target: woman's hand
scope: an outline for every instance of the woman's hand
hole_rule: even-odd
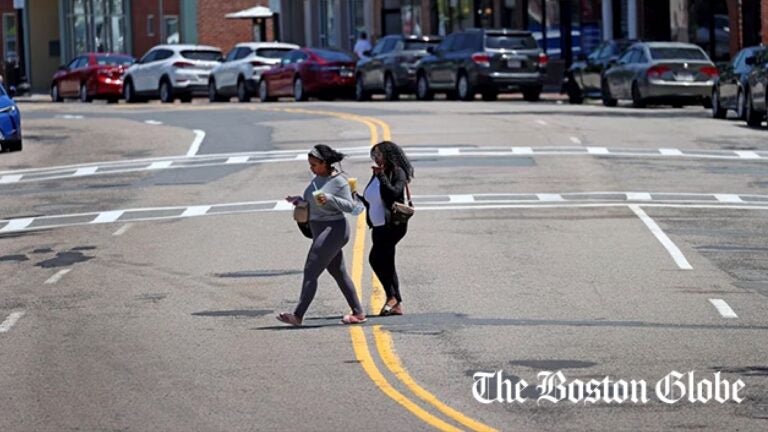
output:
[[[383,167],[376,165],[372,165],[371,168],[373,172],[373,174],[378,176],[380,174],[383,172]]]
[[[323,194],[318,194],[316,198],[319,205],[320,204],[322,206],[326,204],[328,200],[328,199],[325,193],[321,193]]]
[[[285,197],[286,201],[290,202],[294,205],[296,205],[304,201],[302,197],[300,196],[287,196]]]

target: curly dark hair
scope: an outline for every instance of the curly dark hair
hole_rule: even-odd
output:
[[[408,183],[414,176],[414,169],[410,161],[401,147],[391,141],[383,141],[378,143],[371,148],[372,153],[376,148],[380,151],[387,167],[400,167],[405,172]]]

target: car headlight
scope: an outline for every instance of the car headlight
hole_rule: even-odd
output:
[[[2,108],[0,108],[0,113],[12,113],[16,111],[16,106],[14,105],[10,105]]]

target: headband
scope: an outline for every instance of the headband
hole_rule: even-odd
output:
[[[325,159],[320,153],[317,149],[318,148],[313,147],[311,151],[310,150],[309,155],[318,159],[324,162],[325,162]]]

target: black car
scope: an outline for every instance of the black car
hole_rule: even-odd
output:
[[[581,104],[585,98],[601,99],[601,80],[604,70],[619,59],[620,55],[631,45],[638,41],[632,40],[610,40],[602,43],[586,57],[581,56],[564,74],[563,85],[563,90],[568,96],[570,104]]]
[[[500,92],[522,91],[525,99],[529,101],[538,101],[542,90],[548,58],[539,47],[530,32],[505,29],[473,29],[448,35],[439,46],[430,49],[431,54],[425,57],[417,65],[417,98],[421,100],[431,100],[436,92],[446,93],[450,99],[457,97],[465,101],[473,100],[477,92],[481,93],[484,100],[495,100]]]
[[[712,98],[712,113],[713,117],[722,119],[726,117],[727,110],[734,110],[737,114],[738,118],[745,119],[747,108],[747,99],[748,77],[754,66],[756,57],[767,50],[761,46],[754,46],[742,49],[734,58],[732,62],[723,67],[713,89]]]
[[[745,119],[749,127],[760,127],[762,122],[765,120],[768,109],[768,51],[762,51],[754,57],[747,59],[747,64],[753,66],[747,78],[745,93],[746,93],[746,106]]]
[[[443,40],[439,36],[412,36],[394,35],[383,37],[370,52],[366,53],[367,56],[358,61],[356,77],[356,99],[360,101],[369,100],[372,93],[384,93],[386,100],[397,100],[400,94],[416,92],[416,64],[424,56],[428,55],[427,48],[436,46]]]

